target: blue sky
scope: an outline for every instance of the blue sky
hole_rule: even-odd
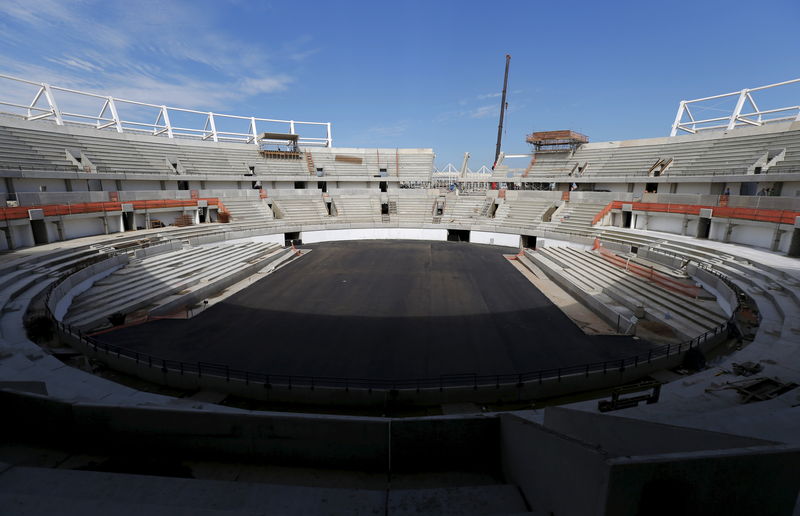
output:
[[[592,142],[667,135],[679,101],[800,77],[800,3],[796,0],[765,0],[754,9],[751,2],[724,1],[602,2],[475,2],[465,1],[391,2],[123,1],[0,0],[0,73],[142,101],[242,115],[333,122],[334,145],[366,147],[434,147],[438,165],[459,164],[465,151],[471,152],[473,170],[493,160],[505,52],[512,54],[507,118],[503,149],[508,153],[528,152],[524,137],[530,130],[571,129],[587,133]],[[800,88],[792,85],[764,100],[767,107],[800,104]]]

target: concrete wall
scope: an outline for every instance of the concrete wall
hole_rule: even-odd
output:
[[[22,224],[14,224],[9,226],[9,230],[12,236],[15,248],[32,246],[35,244],[31,227],[29,221],[26,221]]]
[[[502,246],[513,247],[518,248],[520,245],[520,236],[513,234],[478,231],[470,231],[470,243],[488,244]]]
[[[683,216],[667,216],[669,215],[661,216],[650,214],[642,216],[642,218],[647,217],[647,229],[654,231],[657,231],[676,234],[681,234],[683,226]]]
[[[734,310],[738,305],[738,296],[721,278],[703,269],[698,268],[695,264],[691,263],[687,265],[687,272],[694,280],[698,282],[707,290],[715,295],[721,307],[728,316],[732,315]]]
[[[606,455],[592,445],[551,431],[540,425],[509,414],[502,414],[501,419],[501,450],[504,473],[508,482],[518,485],[525,497],[539,513],[561,515],[604,515],[603,508],[606,504],[606,485],[608,481],[608,471],[604,463]]]
[[[157,180],[138,180],[134,181],[128,180],[121,180],[121,186],[122,186],[121,190],[152,191],[157,190],[161,190],[161,182]]]
[[[721,515],[743,514],[774,515],[793,515],[798,493],[798,480],[797,471],[800,466],[800,452],[783,446],[765,446],[731,450],[705,451],[654,456],[622,457],[610,460],[609,484],[604,513],[608,515],[633,516],[642,514]]]
[[[302,231],[301,236],[304,243],[311,243],[331,241],[373,239],[397,239],[420,240],[447,241],[447,229],[418,229],[396,228],[367,228],[362,229],[323,230],[319,231]]]
[[[40,192],[42,186],[47,189],[44,191],[63,192],[67,189],[63,179],[45,178],[13,178],[13,184],[16,192]]]
[[[745,244],[749,246],[765,248],[767,249],[771,248],[774,232],[774,225],[769,226],[765,225],[761,225],[757,226],[753,225],[739,223],[735,223],[730,235],[729,241],[733,243]]]
[[[675,193],[680,194],[710,194],[710,183],[688,183],[680,182],[675,184],[677,185]],[[664,185],[660,185],[659,190],[662,190]]]
[[[70,239],[101,234],[105,233],[105,227],[102,218],[97,216],[82,218],[64,218],[64,239]]]

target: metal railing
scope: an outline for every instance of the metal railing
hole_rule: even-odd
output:
[[[129,359],[138,366],[159,369],[163,372],[202,377],[213,377],[229,381],[241,381],[246,383],[261,384],[268,388],[274,386],[315,388],[370,389],[379,390],[464,388],[462,387],[487,388],[510,384],[542,383],[547,380],[560,381],[566,377],[585,375],[619,373],[629,369],[650,364],[655,360],[677,355],[708,343],[710,339],[723,335],[728,329],[730,320],[692,339],[675,344],[667,344],[636,355],[616,359],[570,366],[549,368],[520,373],[486,374],[469,373],[420,378],[394,379],[300,375],[288,375],[234,368],[224,364],[204,362],[189,362],[171,359],[136,351],[100,341],[65,323],[53,320],[60,333],[79,340],[84,347],[96,355],[104,355]]]
[[[59,125],[78,125],[103,130],[107,129],[121,133],[126,132],[168,137],[258,144],[260,126],[279,124],[286,128],[281,130],[289,134],[296,134],[296,128],[322,128],[326,132],[324,137],[299,136],[298,143],[304,146],[332,147],[331,123],[273,119],[230,115],[128,100],[71,89],[0,74],[0,81],[24,87],[31,87],[32,100],[27,103],[16,102],[6,99],[0,99],[0,105],[11,109],[7,114],[20,116],[26,120],[50,120]],[[99,109],[98,114],[68,112],[59,108],[59,96],[76,95],[83,104],[95,102]],[[148,111],[154,122],[136,121],[119,114],[126,109]],[[183,127],[174,125],[171,121],[177,114],[185,118],[198,118],[203,121],[202,127]],[[221,122],[239,124],[246,130],[230,131],[217,129]]]

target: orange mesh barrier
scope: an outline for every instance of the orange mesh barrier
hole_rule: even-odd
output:
[[[613,201],[594,217],[593,224],[595,224],[612,209],[621,209],[623,204],[631,204],[634,211],[640,211],[699,215],[701,209],[712,209],[714,217],[741,219],[786,224],[794,224],[795,219],[800,213],[792,210],[780,210],[749,208],[739,208],[724,206],[714,206],[682,204],[653,203]]]
[[[650,268],[633,263],[622,257],[600,246],[599,250],[602,257],[611,263],[625,269],[634,274],[657,284],[663,288],[694,298],[698,298],[701,288],[694,286],[685,284]]]
[[[29,217],[28,210],[37,209],[43,210],[45,216],[58,216],[78,214],[122,211],[122,204],[132,204],[135,210],[163,208],[190,207],[198,205],[196,200],[141,200],[125,202],[101,202],[89,203],[28,206],[0,208],[0,220],[26,219]],[[209,205],[221,205],[217,198],[205,198]]]

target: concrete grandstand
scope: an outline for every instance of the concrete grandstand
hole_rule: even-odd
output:
[[[123,503],[109,495],[114,486],[133,484],[141,499],[190,511],[203,492],[208,514],[224,514],[233,481],[218,472],[235,463],[262,468],[236,487],[244,495],[231,510],[254,511],[267,502],[287,513],[614,514],[680,513],[685,514],[797,514],[800,416],[800,120],[733,113],[725,126],[696,130],[707,120],[675,125],[694,134],[617,142],[583,142],[535,152],[527,169],[498,166],[494,171],[435,171],[433,149],[334,148],[330,123],[308,122],[326,134],[306,136],[302,124],[284,120],[286,142],[257,126],[263,119],[241,117],[248,129],[235,133],[217,133],[214,122],[182,133],[169,124],[169,108],[155,105],[155,123],[134,125],[118,117],[112,96],[98,117],[73,117],[59,110],[50,85],[27,82],[38,92],[31,106],[6,102],[0,120],[0,231],[0,398],[13,419],[2,430],[7,442],[0,469],[0,496],[34,515],[63,507],[112,510]],[[332,253],[338,246],[363,259],[386,291],[370,292],[370,278],[357,291],[333,290],[358,274]],[[456,289],[444,304],[411,296],[414,269]],[[33,456],[40,448],[71,461],[10,462],[10,449]],[[546,360],[524,349],[539,325],[548,343]],[[402,346],[412,324],[439,337]],[[385,264],[378,248],[329,242],[385,239]],[[247,334],[240,316],[245,307],[262,320]],[[436,251],[465,263],[462,273],[445,261],[435,268]],[[588,334],[596,337],[588,354],[571,353]],[[255,345],[282,346],[279,353],[256,356]],[[311,323],[310,315],[340,318],[335,324]],[[320,284],[334,297],[313,303]],[[404,348],[424,362],[398,361]],[[403,299],[377,307],[377,295]],[[491,260],[508,274],[485,272]],[[348,295],[358,314],[330,309],[348,306]],[[304,346],[304,332],[314,333],[314,346]],[[164,490],[182,494],[173,501],[163,498]],[[217,348],[211,349],[203,334],[213,334]],[[68,485],[53,496],[45,486]],[[280,144],[265,152],[264,140]],[[351,367],[336,370],[337,358]]]

